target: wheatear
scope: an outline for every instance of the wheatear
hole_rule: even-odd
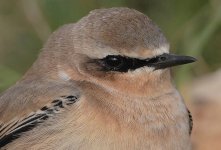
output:
[[[191,150],[190,136],[191,124],[188,111],[181,97],[171,82],[170,72],[169,68],[176,65],[194,62],[194,58],[187,56],[178,56],[169,53],[169,44],[160,29],[145,15],[135,10],[127,8],[112,8],[95,10],[75,24],[65,25],[52,34],[42,51],[39,57],[32,67],[24,76],[21,80],[2,94],[0,98],[0,145],[1,149],[18,150],[120,150]]]

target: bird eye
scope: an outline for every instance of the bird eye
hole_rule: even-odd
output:
[[[116,56],[111,55],[107,56],[107,57],[103,59],[105,67],[109,70],[111,70],[115,71],[121,69],[121,67],[125,66],[124,65],[124,61],[123,57],[119,56]]]

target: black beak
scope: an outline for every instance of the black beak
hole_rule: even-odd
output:
[[[171,54],[165,53],[163,54],[150,59],[146,60],[146,65],[150,67],[154,67],[157,71],[157,69],[162,69],[174,66],[186,64],[191,63],[196,61],[196,59],[192,57],[188,56],[182,56]]]

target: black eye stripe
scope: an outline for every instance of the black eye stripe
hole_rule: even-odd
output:
[[[134,70],[141,67],[146,66],[148,61],[147,59],[143,60],[142,59],[132,58],[124,56],[116,55],[108,55],[108,56],[102,59],[98,60],[99,62],[102,66],[102,70],[105,71],[111,71],[126,72],[130,70]]]
[[[97,65],[97,67],[104,71],[105,71],[126,72],[130,70],[134,70],[145,66],[154,68],[154,70],[169,68],[174,66],[186,64],[191,63],[196,61],[196,59],[192,57],[188,56],[181,56],[173,54],[167,53],[163,53],[163,54],[151,57],[152,58],[143,59],[133,58],[124,56],[116,55],[109,55],[102,59],[95,59],[93,60],[100,64],[101,65]]]

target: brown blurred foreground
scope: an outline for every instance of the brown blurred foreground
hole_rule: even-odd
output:
[[[190,109],[192,113],[194,122],[193,135],[192,133],[193,145],[193,150],[221,150],[221,70],[219,70],[219,71],[201,78],[194,82],[191,88],[188,88],[191,90],[192,96],[191,98],[192,100],[191,104],[189,104]]]

